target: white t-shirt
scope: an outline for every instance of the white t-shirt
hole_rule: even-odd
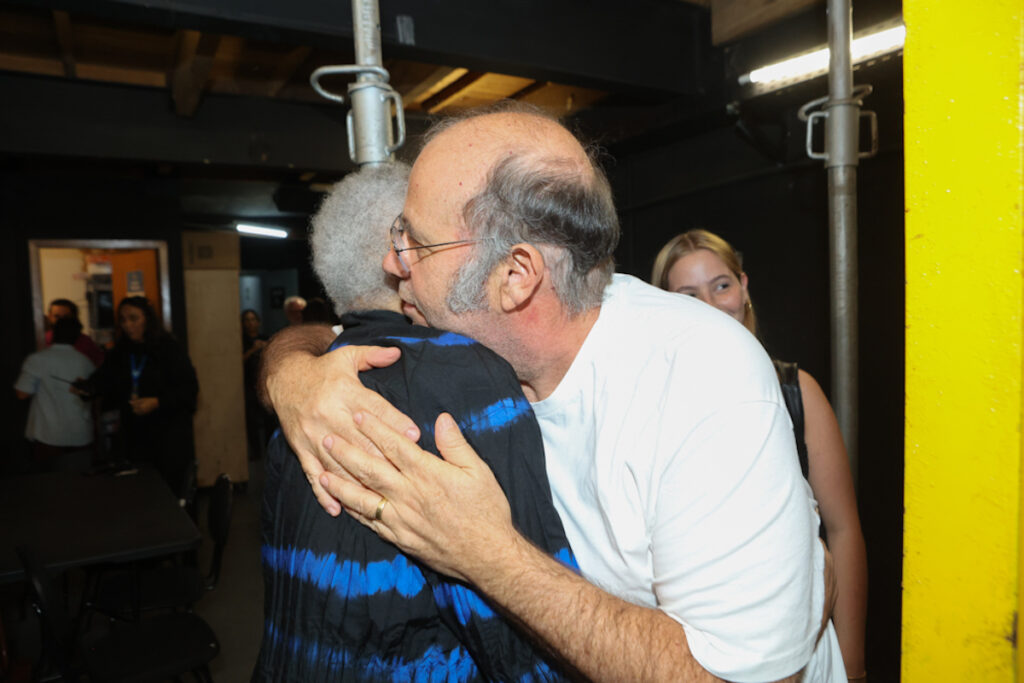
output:
[[[54,446],[85,446],[93,441],[93,429],[89,404],[70,392],[68,383],[76,379],[89,377],[96,368],[88,357],[67,344],[55,344],[48,348],[29,355],[23,363],[21,372],[14,386],[18,390],[32,395],[25,435],[30,440]]]
[[[663,610],[684,627],[689,646],[699,664],[715,675],[738,682],[778,680],[806,667],[805,681],[845,681],[845,673],[831,624],[812,658],[824,604],[823,551],[817,538],[819,521],[810,489],[800,472],[791,424],[771,362],[758,341],[733,319],[695,299],[661,291],[631,277],[617,274],[605,293],[600,315],[563,380],[549,397],[533,405],[542,430],[554,501],[583,574],[591,582],[626,601]]]

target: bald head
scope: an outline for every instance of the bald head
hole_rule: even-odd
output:
[[[516,157],[538,167],[556,162],[565,169],[575,169],[582,179],[592,174],[591,161],[579,141],[557,121],[531,109],[524,111],[507,111],[475,114],[471,111],[462,117],[445,119],[427,133],[427,143],[416,162],[413,181],[435,181],[435,189],[442,183],[448,183],[445,192],[451,206],[462,207],[469,198],[482,191],[489,172],[503,159]]]
[[[509,254],[513,245],[526,242],[542,250],[557,296],[572,314],[598,305],[614,266],[612,256],[620,232],[607,178],[578,140],[560,123],[534,110],[481,113],[444,124],[434,131],[412,170],[407,210],[420,199],[433,200],[437,213],[419,217],[455,226],[461,237],[482,239],[457,276],[447,303],[456,313],[477,309],[484,305],[484,283],[491,272]]]

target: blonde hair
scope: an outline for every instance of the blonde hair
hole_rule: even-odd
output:
[[[668,273],[679,259],[699,249],[704,249],[718,256],[739,281],[743,276],[742,257],[727,241],[715,234],[703,229],[693,229],[676,236],[663,246],[656,257],[652,271],[651,284],[668,291]],[[743,324],[752,333],[757,335],[756,316],[749,292],[744,312]]]

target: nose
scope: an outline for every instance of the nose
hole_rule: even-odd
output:
[[[389,248],[383,259],[382,266],[385,272],[400,279],[404,279],[408,277],[409,273],[402,265],[394,248]]]

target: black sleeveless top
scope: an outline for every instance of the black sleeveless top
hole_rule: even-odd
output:
[[[802,473],[806,480],[809,471],[807,446],[804,437],[804,412],[801,392],[798,381],[798,367],[796,362],[788,362],[772,359],[778,377],[787,409],[791,417],[799,461]]]

